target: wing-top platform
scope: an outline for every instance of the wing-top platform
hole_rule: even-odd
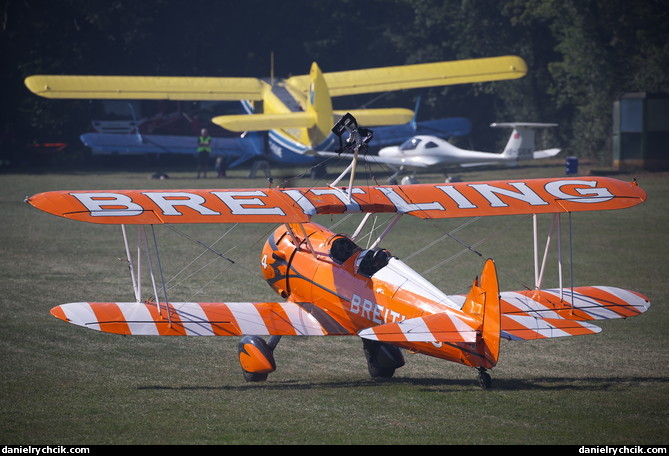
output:
[[[403,186],[352,186],[350,198],[347,189],[329,187],[313,188],[154,190],[72,191],[45,192],[29,197],[26,201],[38,209],[61,217],[93,223],[108,224],[227,223],[303,223],[320,214],[375,213],[404,213],[424,219],[527,214],[558,213],[619,209],[631,207],[645,201],[647,193],[636,184],[605,177],[537,179],[441,184],[422,184]]]

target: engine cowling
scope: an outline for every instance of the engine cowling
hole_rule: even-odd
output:
[[[287,276],[289,269],[290,258],[295,250],[295,248],[285,226],[281,226],[274,231],[269,237],[264,246],[261,255],[261,268],[264,278],[275,292],[285,299],[289,296],[290,293]]]

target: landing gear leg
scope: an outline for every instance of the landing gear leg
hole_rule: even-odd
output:
[[[404,358],[399,348],[395,346],[367,339],[363,339],[363,350],[367,361],[369,373],[372,378],[391,378],[397,368],[402,367],[405,363]]]
[[[478,380],[479,384],[482,389],[486,390],[491,388],[491,378],[489,374],[487,372],[485,368],[479,367],[478,370]]]
[[[271,336],[267,342],[259,336],[244,336],[240,341],[238,349],[239,360],[245,380],[249,382],[256,382],[265,381],[270,373],[276,369],[276,364],[273,355],[274,350],[282,336]]]
[[[387,183],[390,185],[396,185],[398,181],[397,182],[397,178],[401,171],[401,169],[397,169],[394,174],[393,174],[387,179]]]

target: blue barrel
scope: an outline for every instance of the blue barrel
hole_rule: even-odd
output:
[[[577,174],[578,172],[578,158],[573,156],[569,157],[566,157],[566,174]]]

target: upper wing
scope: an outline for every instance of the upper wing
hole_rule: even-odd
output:
[[[159,99],[182,100],[261,100],[266,85],[258,78],[141,76],[34,75],[25,78],[25,84],[33,93],[48,98],[91,99]],[[464,60],[326,73],[324,75],[331,96],[336,96],[456,84],[519,78],[525,75],[527,70],[525,62],[519,57],[513,56]],[[307,95],[309,88],[309,75],[290,77],[286,82]]]
[[[225,303],[208,303],[180,302],[170,303],[167,309],[162,302],[160,310],[155,303],[129,302],[125,303],[103,302],[94,303],[81,302],[58,305],[51,310],[52,315],[69,323],[105,332],[128,335],[218,336],[261,335],[304,335],[315,336],[338,335],[351,335],[348,331],[331,318],[313,306],[296,304],[291,302],[273,303],[253,303],[249,302]]]
[[[81,76],[35,75],[25,78],[25,85],[35,94],[48,98],[83,99],[158,99],[181,100],[262,100],[263,84],[259,79],[253,78],[178,77],[136,76]]]
[[[313,215],[369,212],[380,213],[404,213],[421,218],[446,218],[606,210],[627,208],[645,201],[647,193],[635,184],[605,177],[536,179],[440,184],[422,184],[402,186],[376,186],[354,187],[350,202],[345,190],[330,188],[182,190],[57,191],[41,193],[26,199],[28,203],[48,213],[81,221],[106,224],[222,223],[294,223],[307,222]]]
[[[497,57],[386,67],[326,73],[323,74],[331,96],[339,96],[419,88],[520,78],[526,74],[527,70],[526,64],[522,58],[515,56],[502,56]],[[306,94],[309,88],[309,75],[302,75],[289,78],[287,83]]]

